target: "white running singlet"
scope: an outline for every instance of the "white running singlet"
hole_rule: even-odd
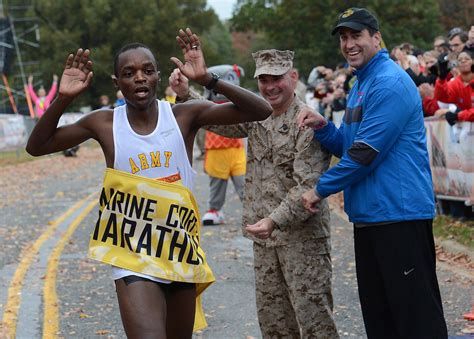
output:
[[[113,125],[114,151],[114,169],[150,178],[156,179],[179,174],[182,184],[192,191],[196,172],[190,164],[187,154],[184,140],[169,103],[165,101],[157,100],[158,110],[158,122],[153,132],[147,135],[137,134],[132,128],[127,117],[126,105],[114,108]],[[112,266],[112,275],[115,280],[131,275],[143,277],[157,282],[170,283],[170,281]]]

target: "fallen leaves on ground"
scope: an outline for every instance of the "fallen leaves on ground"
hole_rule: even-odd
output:
[[[474,272],[474,264],[466,253],[452,253],[445,251],[441,245],[436,245],[436,251],[437,261],[444,262],[461,267]]]

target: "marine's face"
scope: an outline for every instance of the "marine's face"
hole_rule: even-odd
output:
[[[366,65],[379,50],[380,48],[381,36],[379,32],[377,32],[372,36],[370,36],[369,31],[365,29],[361,31],[354,30],[346,27],[344,27],[339,30],[340,38],[340,48],[343,55],[351,67],[359,69]]]
[[[294,92],[296,85],[297,77],[294,71],[291,70],[286,73],[282,75],[273,75],[263,74],[258,76],[258,87],[260,92],[263,97],[272,107],[275,110],[282,108],[292,100],[293,100]]]
[[[126,100],[128,105],[134,106],[142,109],[154,103],[156,96],[156,89],[159,78],[159,73],[155,59],[150,50],[140,47],[139,48],[128,50],[119,55],[117,65],[118,75],[115,81],[116,85],[121,91]]]

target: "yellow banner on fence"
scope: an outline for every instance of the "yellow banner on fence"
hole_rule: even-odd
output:
[[[98,219],[89,243],[89,257],[102,262],[133,271],[172,281],[195,283],[198,295],[215,280],[204,253],[200,246],[200,218],[198,208],[192,192],[181,184],[164,182],[108,168],[106,172],[99,202],[100,206]]]

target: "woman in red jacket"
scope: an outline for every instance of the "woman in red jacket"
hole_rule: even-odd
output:
[[[458,109],[454,112],[447,111],[446,116],[446,120],[452,125],[457,121],[474,121],[474,74],[472,69],[473,65],[473,59],[471,53],[464,51],[459,54],[457,60],[460,74],[449,82],[442,74],[442,63],[440,63],[440,77],[437,79],[435,87],[435,98],[440,101],[455,104]]]

